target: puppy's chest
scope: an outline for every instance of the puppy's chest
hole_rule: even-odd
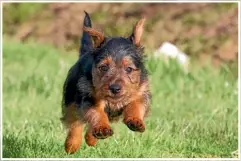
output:
[[[122,115],[123,111],[123,107],[121,108],[114,108],[108,105],[106,105],[105,110],[106,113],[110,121],[118,121],[119,119]]]

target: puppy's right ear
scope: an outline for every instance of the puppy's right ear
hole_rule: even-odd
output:
[[[98,47],[104,42],[105,38],[103,33],[96,30],[92,28],[84,26],[83,29],[83,31],[87,32],[92,38],[94,43],[94,47],[96,48]]]
[[[133,43],[134,44],[138,47],[142,45],[140,45],[142,35],[144,30],[144,23],[146,19],[145,18],[144,16],[142,19],[137,22],[133,28],[133,31],[131,37],[130,35],[130,39]]]

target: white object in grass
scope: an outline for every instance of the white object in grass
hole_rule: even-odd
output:
[[[178,49],[175,45],[168,42],[164,42],[160,47],[154,54],[155,57],[158,57],[163,56],[167,58],[175,58],[179,64],[181,64],[184,68],[186,70],[188,69],[189,61],[189,57],[183,52]]]

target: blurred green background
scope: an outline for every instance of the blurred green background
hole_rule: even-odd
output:
[[[143,40],[143,44],[151,50],[157,49],[164,41],[168,41],[174,44],[183,51],[195,59],[201,64],[209,57],[211,57],[213,65],[218,66],[223,63],[228,63],[233,64],[238,58],[238,3],[152,3],[148,4],[134,3],[13,3],[15,4],[8,3],[3,5],[3,30],[4,34],[22,41],[30,40],[51,44],[61,49],[78,51],[84,13],[82,12],[85,10],[90,13],[93,22],[93,26],[104,33],[109,36],[115,35],[128,36],[131,32],[134,23],[143,16],[147,18]]]
[[[57,158],[67,157],[80,158],[97,157],[120,158],[135,158],[139,157],[154,158],[164,157],[169,158],[179,157],[228,158],[238,158],[238,152],[238,70],[238,3],[171,3],[147,4],[135,3],[18,3],[3,3],[3,10],[3,147],[3,157],[8,158],[30,157],[34,158],[38,157]],[[85,9],[90,14],[94,27],[108,35],[119,35],[128,36],[131,32],[133,24],[143,16],[147,18],[143,40],[147,56],[146,65],[150,74],[151,89],[153,96],[150,116],[146,120],[146,131],[142,134],[132,132],[120,122],[112,125],[115,135],[105,140],[100,140],[96,147],[89,147],[83,142],[82,147],[75,155],[67,155],[64,151],[65,130],[60,122],[61,110],[62,87],[69,68],[75,63],[78,58],[79,40],[82,33],[82,23]],[[164,41],[170,41],[191,57],[189,73],[184,72],[179,64],[173,59],[167,64],[162,60],[153,57],[153,53]]]

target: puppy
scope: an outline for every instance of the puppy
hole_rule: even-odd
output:
[[[151,96],[148,85],[147,69],[146,71],[143,60],[144,58],[143,54],[144,49],[140,42],[143,31],[144,19],[139,20],[134,27],[132,34],[128,37],[105,37],[103,33],[91,28],[91,21],[89,15],[85,12],[83,32],[81,42],[80,55],[78,60],[70,69],[64,85],[63,92],[62,109],[63,115],[62,120],[68,129],[68,134],[65,143],[65,149],[67,153],[73,153],[77,151],[81,145],[82,133],[84,124],[87,124],[88,128],[85,137],[86,143],[90,146],[95,146],[98,139],[104,139],[114,134],[110,126],[110,122],[116,121],[122,116],[124,122],[131,131],[144,132],[145,130],[144,118],[149,110],[149,105]]]

